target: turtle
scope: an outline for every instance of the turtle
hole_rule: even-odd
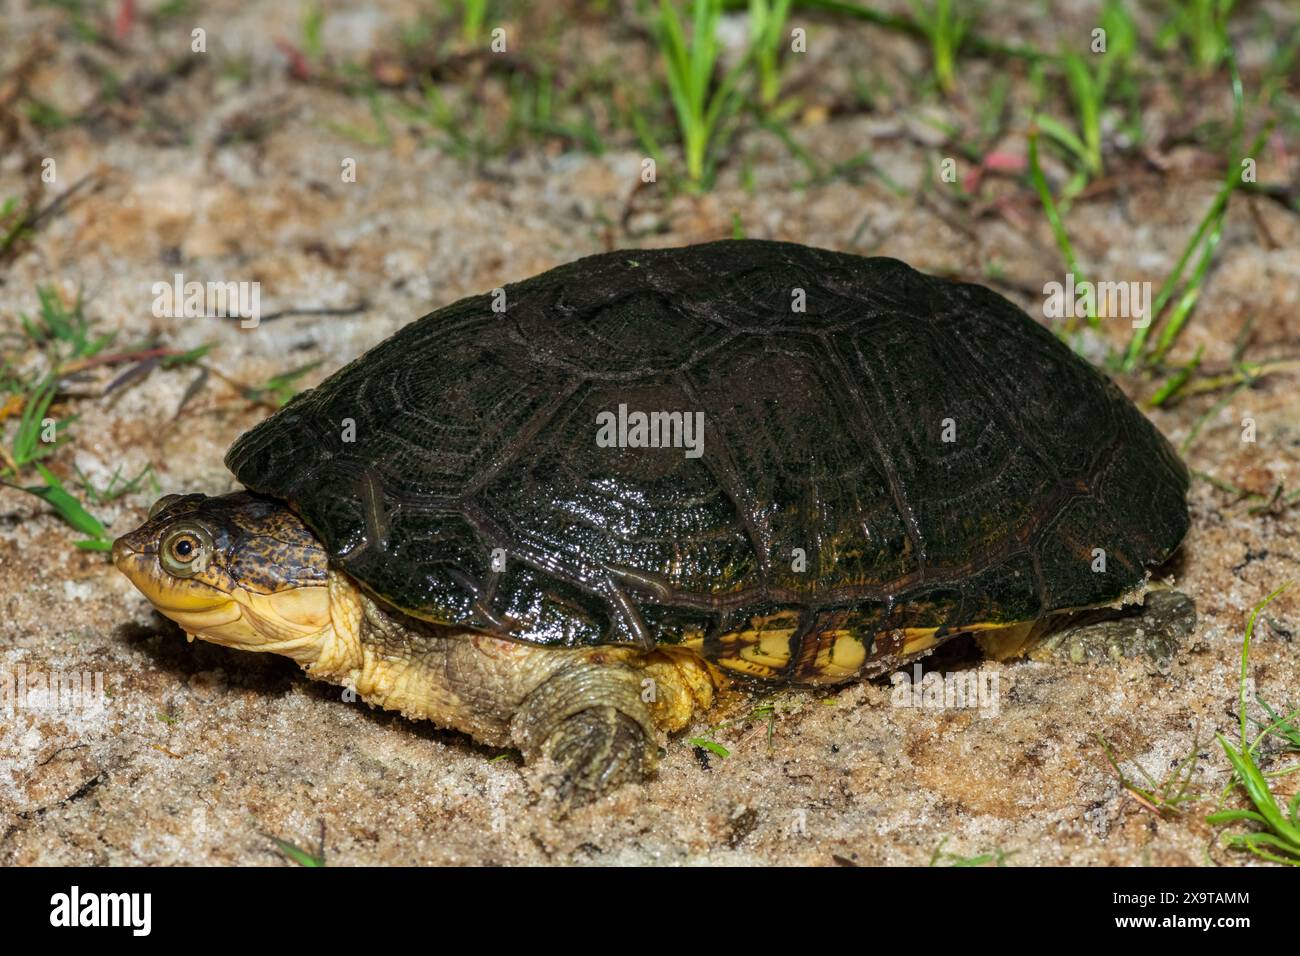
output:
[[[1001,656],[1016,656],[1062,616],[1132,600],[1188,531],[1188,471],[1168,442],[1112,381],[1009,300],[981,285],[927,275],[892,257],[863,257],[781,241],[727,240],[676,248],[624,250],[593,255],[434,311],[410,323],[236,439],[224,461],[242,488],[223,495],[173,494],[160,498],[139,527],[114,541],[114,564],[192,639],[293,658],[311,678],[344,685],[367,703],[518,750],[538,788],[569,808],[651,774],[668,735],[689,725],[726,686],[829,685],[885,674],[960,635],[974,634]]]

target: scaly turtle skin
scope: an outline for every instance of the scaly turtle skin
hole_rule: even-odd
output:
[[[1148,568],[1168,558],[1187,530],[1187,471],[1166,441],[1113,384],[1008,301],[985,288],[928,277],[903,264],[773,242],[729,241],[679,249],[619,252],[585,258],[492,294],[465,299],[413,322],[237,440],[225,461],[252,495],[168,497],[117,549],[118,562],[162,610],[200,638],[293,655],[316,677],[352,684],[370,701],[460,728],[556,765],[554,777],[564,795],[589,794],[649,767],[655,727],[682,727],[724,673],[798,683],[834,682],[885,671],[961,632],[1003,636],[1014,646],[1057,612],[1115,603],[1143,585]]]

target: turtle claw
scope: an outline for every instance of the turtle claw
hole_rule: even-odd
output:
[[[652,764],[652,743],[639,722],[612,706],[598,706],[584,710],[565,719],[546,741],[540,773],[543,789],[553,795],[558,809],[563,813],[586,804],[623,783],[641,779]]]

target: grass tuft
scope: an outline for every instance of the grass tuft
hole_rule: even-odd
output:
[[[1204,794],[1192,791],[1191,787],[1200,757],[1200,738],[1194,738],[1190,750],[1163,779],[1158,780],[1134,761],[1134,765],[1144,780],[1144,784],[1140,784],[1125,774],[1109,743],[1098,734],[1098,739],[1102,746],[1108,761],[1118,777],[1121,785],[1140,805],[1157,816],[1166,819],[1181,812],[1182,804],[1201,800]]]
[[[729,120],[740,110],[745,98],[739,84],[750,64],[752,54],[748,54],[719,80],[715,78],[721,56],[717,28],[721,13],[721,0],[692,0],[692,27],[688,36],[684,21],[672,0],[661,0],[651,26],[659,50],[685,156],[687,185],[698,191],[710,187]],[[648,125],[641,119],[633,117],[644,142],[648,137]],[[662,153],[651,139],[646,145],[652,156]]]
[[[1061,62],[1077,128],[1073,128],[1048,115],[1040,113],[1035,119],[1037,126],[1060,146],[1080,170],[1063,194],[1069,200],[1091,179],[1103,174],[1102,116],[1109,97],[1136,49],[1136,27],[1123,5],[1111,0],[1103,10],[1100,26],[1105,32],[1106,47],[1104,52],[1067,50],[1062,53]]]
[[[1040,163],[1037,130],[1031,130],[1028,140],[1028,169],[1031,181],[1038,194],[1056,242],[1062,254],[1067,270],[1075,276],[1076,285],[1086,281],[1077,261],[1062,218]],[[1088,316],[1089,324],[1096,325],[1099,321],[1094,307]],[[1075,321],[1072,317],[1067,323],[1063,331],[1073,332]]]
[[[84,550],[109,551],[112,546],[112,540],[103,524],[85,509],[77,499],[65,489],[60,480],[42,464],[36,462],[34,466],[46,484],[42,486],[31,486],[22,489],[45,500],[66,523],[88,537],[74,542],[75,546]]]
[[[914,23],[930,45],[934,78],[938,88],[946,94],[954,91],[955,87],[957,59],[975,18],[958,13],[958,5],[952,0],[930,0],[929,5],[917,0],[911,0]]]
[[[933,852],[928,865],[932,867],[942,865],[961,868],[986,866],[991,865],[999,867],[1005,867],[1009,858],[1019,852],[1018,850],[1006,851],[999,847],[977,855],[966,857],[946,852],[944,848],[949,838],[945,836],[940,841]]]
[[[1242,184],[1242,159],[1257,156],[1272,133],[1274,121],[1267,122],[1247,148],[1241,150],[1242,136],[1245,122],[1243,89],[1235,58],[1229,50],[1227,55],[1231,72],[1234,107],[1234,149],[1230,155],[1223,181],[1215,197],[1153,301],[1147,326],[1135,329],[1120,364],[1121,371],[1133,372],[1141,366],[1157,364],[1174,345],[1198,298],[1220,239],[1229,201]],[[1201,254],[1196,266],[1166,324],[1160,329],[1164,312],[1182,281],[1187,265],[1199,248]],[[1160,336],[1154,352],[1148,349],[1149,335],[1159,327]]]
[[[1272,592],[1253,608],[1248,620],[1242,645],[1239,690],[1239,746],[1234,746],[1221,734],[1215,735],[1236,775],[1224,794],[1239,787],[1244,791],[1254,809],[1223,810],[1207,816],[1207,822],[1216,826],[1238,823],[1255,823],[1259,829],[1228,834],[1226,840],[1228,847],[1247,850],[1263,860],[1300,867],[1300,792],[1292,797],[1284,811],[1269,787],[1268,778],[1300,770],[1299,764],[1266,775],[1256,762],[1256,754],[1264,740],[1275,734],[1292,746],[1295,742],[1294,711],[1286,717],[1277,718],[1271,708],[1267,711],[1274,719],[1251,740],[1248,734],[1247,700],[1249,649],[1258,617],[1262,610],[1291,586],[1289,581]]]
[[[781,87],[781,55],[787,36],[786,27],[792,0],[749,0],[750,43],[758,78],[758,103],[763,112],[769,112],[777,105]]]
[[[1217,67],[1230,53],[1230,43],[1227,30],[1228,22],[1235,0],[1176,0],[1168,6],[1172,14],[1158,34],[1157,43],[1167,49],[1179,44],[1191,53],[1193,61],[1201,71],[1207,72]]]

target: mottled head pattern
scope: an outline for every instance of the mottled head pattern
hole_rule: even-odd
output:
[[[282,502],[245,492],[216,497],[195,494],[166,496],[155,503],[145,524],[114,541],[113,562],[162,613],[176,621],[190,634],[214,642],[248,649],[285,651],[285,646],[319,630],[329,622],[327,555],[314,535]]]

